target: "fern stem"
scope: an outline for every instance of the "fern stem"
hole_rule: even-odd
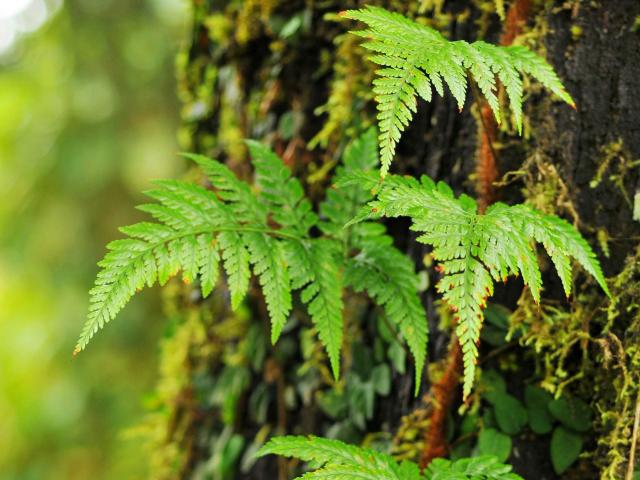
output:
[[[451,339],[446,361],[445,370],[439,380],[431,386],[430,392],[426,397],[426,403],[431,406],[431,413],[428,419],[428,427],[424,436],[424,444],[420,461],[421,468],[425,468],[436,458],[446,456],[448,449],[446,438],[446,418],[453,405],[460,380],[463,365],[462,358],[462,350],[457,337],[454,333]]]

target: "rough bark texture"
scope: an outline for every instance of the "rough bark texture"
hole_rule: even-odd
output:
[[[224,160],[247,179],[251,177],[241,137],[265,140],[272,145],[300,177],[309,179],[308,189],[317,201],[329,183],[331,163],[354,132],[371,123],[376,109],[366,88],[372,72],[355,41],[342,36],[349,26],[326,15],[362,5],[355,1],[250,0],[245,2],[194,0],[193,42],[180,58],[180,94],[184,104],[183,148]],[[525,170],[512,181],[490,192],[509,204],[527,199],[574,221],[595,247],[596,237],[609,239],[610,257],[603,259],[606,276],[615,276],[623,269],[625,257],[633,253],[640,230],[632,219],[633,201],[640,177],[632,162],[640,157],[640,95],[636,92],[640,73],[640,32],[635,27],[640,11],[639,1],[532,2],[522,28],[529,45],[546,55],[577,102],[577,111],[553,100],[535,88],[524,106],[528,121],[524,139],[506,129],[491,132],[490,141],[496,140],[498,178],[512,171]],[[478,150],[486,155],[491,145],[479,141],[479,107],[470,95],[461,114],[449,94],[428,104],[421,103],[415,119],[401,141],[392,169],[397,173],[426,174],[449,183],[457,192],[483,191],[482,178],[474,180]],[[218,408],[197,397],[200,386],[217,382],[223,362],[218,354],[203,353],[202,340],[186,349],[192,353],[182,374],[198,371],[197,380],[185,380],[182,401],[165,401],[172,412],[172,426],[165,441],[182,450],[182,470],[172,478],[291,479],[292,465],[270,458],[261,460],[239,473],[233,467],[225,477],[207,477],[203,472],[223,429]],[[261,373],[252,373],[249,384],[238,397],[233,431],[251,444],[261,425],[250,419],[252,391],[259,387],[274,397],[265,414],[273,432],[326,434],[333,422],[317,405],[317,384],[306,399],[298,390],[296,407],[285,406],[285,396],[292,394],[301,357],[296,330],[288,333],[289,356],[279,357],[277,350],[268,350]],[[492,2],[445,1],[441,12],[428,11],[422,15],[453,39],[499,41],[504,27],[492,10]],[[411,374],[393,373],[391,394],[377,398],[374,416],[366,424],[366,432],[385,432],[392,438],[412,417],[401,418],[424,407],[422,398],[413,398]],[[547,439],[524,433],[515,438],[511,462],[526,479],[559,478],[552,472]],[[450,331],[438,331],[439,317],[431,288],[424,294],[431,330],[429,357],[432,362],[446,355]],[[526,348],[515,347],[507,362],[520,361],[520,370],[512,370],[509,390],[521,398],[523,380],[531,378],[534,362]],[[416,243],[403,222],[390,224],[398,245],[414,258],[420,269],[426,251]],[[342,80],[349,118],[333,118],[316,110],[326,104]],[[600,465],[592,458],[581,462],[562,478],[598,478]],[[514,309],[522,288],[516,280],[497,292],[495,300]],[[379,1],[371,2],[417,17],[419,2]],[[313,150],[307,146],[329,119],[337,125]],[[535,185],[553,182],[556,187],[546,204],[536,196]],[[187,309],[214,309],[212,323],[227,312],[206,302],[201,305],[189,298]],[[250,321],[267,322],[258,296],[249,313]],[[366,344],[373,341],[375,329],[366,323],[354,328]],[[548,298],[560,298],[554,273],[549,274]],[[566,368],[581,368],[581,356],[575,352],[569,355]],[[586,450],[596,450],[598,429],[587,434]],[[298,14],[301,25],[292,33],[286,30],[287,21]],[[587,295],[600,295],[594,288],[584,287]],[[602,329],[596,325],[590,332],[597,337]],[[549,178],[549,171],[557,173],[561,181]],[[422,392],[429,392],[430,382],[427,377]],[[208,341],[220,341],[216,334],[207,335]],[[589,389],[580,383],[575,394]],[[459,402],[459,392],[452,392],[450,396]],[[442,445],[441,454],[449,451],[448,445]],[[458,403],[450,411],[454,419]]]

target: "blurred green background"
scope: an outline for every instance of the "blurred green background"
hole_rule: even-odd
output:
[[[140,191],[149,187],[152,179],[176,176],[183,165],[175,154],[179,113],[175,92],[174,59],[185,33],[189,14],[185,0],[0,0],[0,479],[108,479],[145,478],[145,456],[139,442],[123,433],[140,421],[144,411],[144,395],[152,390],[156,371],[156,346],[163,327],[157,291],[146,291],[84,352],[75,359],[71,353],[85,317],[90,287],[106,242],[117,237],[116,227],[140,218],[132,206],[141,202]]]

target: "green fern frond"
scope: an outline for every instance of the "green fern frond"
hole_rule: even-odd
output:
[[[333,178],[334,188],[327,189],[326,198],[320,205],[320,211],[321,221],[318,225],[326,235],[336,238],[348,243],[350,236],[350,230],[344,228],[345,224],[369,201],[373,198],[373,193],[364,189],[359,181],[353,181],[354,176],[372,177],[376,180],[380,177],[374,173],[379,164],[377,145],[377,137],[375,128],[370,128],[347,146],[343,155],[342,165],[338,166]]]
[[[292,286],[297,289],[302,288],[301,299],[308,307],[309,314],[318,331],[319,338],[327,351],[334,377],[339,378],[339,364],[343,335],[343,305],[342,298],[343,284],[341,268],[342,264],[340,243],[327,239],[318,239],[314,241],[304,242],[286,241],[285,246],[286,255],[292,272]]]
[[[258,278],[264,295],[272,326],[271,335],[271,342],[276,343],[287,320],[292,307],[291,286],[286,262],[281,244],[273,238],[265,233],[249,232],[242,234],[250,254],[250,260],[253,266],[253,272]]]
[[[467,70],[471,75],[488,101],[498,123],[501,118],[499,103],[496,94],[496,77],[504,85],[518,131],[522,131],[522,74],[527,74],[536,79],[570,105],[575,105],[553,70],[545,60],[523,47],[501,47],[482,42],[449,41],[438,32],[396,13],[390,12],[379,7],[369,6],[359,10],[350,10],[343,13],[344,17],[366,23],[368,30],[351,32],[365,38],[364,47],[375,53],[369,58],[380,67],[373,88],[378,106],[379,142],[382,164],[381,175],[386,176],[402,132],[406,128],[416,111],[418,95],[427,102],[431,101],[433,88],[442,97],[445,83],[456,100],[461,111],[465,101],[467,90]]]
[[[472,480],[524,480],[520,476],[512,472],[511,466],[500,463],[496,457],[490,456],[478,456],[480,457],[465,458],[454,461],[438,458],[433,460],[429,465],[424,473],[425,480],[463,480],[467,479]]]
[[[413,262],[405,255],[391,246],[392,241],[390,237],[384,234],[384,229],[381,225],[364,223],[356,226],[358,230],[354,244],[360,253],[348,260],[345,275],[345,282],[357,292],[365,291],[379,305],[383,307],[386,315],[393,324],[397,325],[415,360],[415,394],[417,395],[420,387],[423,369],[425,363],[428,334],[426,315],[417,292],[419,280],[414,270]]]
[[[353,478],[403,480],[398,474],[398,465],[392,457],[370,449],[361,448],[346,444],[341,441],[312,436],[307,437],[299,436],[273,437],[266,445],[261,448],[257,455],[262,456],[274,454],[291,458],[297,458],[306,462],[311,462],[320,467],[319,476],[313,476],[315,472],[297,478],[339,478],[348,479]]]
[[[275,343],[280,336],[292,309],[292,291],[298,290],[328,356],[334,376],[338,379],[340,372],[340,353],[343,337],[343,306],[342,297],[346,260],[360,249],[367,255],[386,261],[387,269],[400,264],[400,270],[386,275],[407,304],[398,306],[396,300],[374,293],[392,321],[398,324],[415,356],[419,378],[425,355],[426,323],[417,295],[412,264],[388,242],[374,250],[361,241],[363,228],[377,228],[379,236],[385,232],[382,226],[363,225],[350,229],[343,228],[348,219],[374,197],[355,184],[330,190],[325,201],[320,205],[322,238],[309,231],[319,220],[300,183],[278,157],[264,145],[249,140],[248,144],[256,174],[256,190],[238,179],[228,167],[201,155],[185,155],[199,165],[211,183],[211,190],[186,181],[162,180],[146,194],[157,202],[139,206],[156,221],[143,222],[120,229],[128,238],[110,243],[90,296],[89,314],[75,351],[83,350],[96,332],[113,319],[138,290],[156,283],[163,284],[180,272],[185,283],[199,282],[203,297],[209,296],[219,281],[221,265],[224,269],[232,306],[236,310],[248,292],[251,268],[259,281],[271,322],[271,340]],[[340,181],[356,172],[374,173],[379,163],[375,130],[371,129],[348,145],[335,178]]]
[[[535,300],[539,301],[542,282],[533,242],[542,243],[557,269],[567,296],[571,290],[571,258],[593,276],[605,292],[609,293],[602,271],[590,246],[570,224],[556,217],[538,212],[527,206],[519,205],[511,207],[500,203],[494,204],[483,214],[478,213],[475,201],[465,195],[456,198],[450,188],[442,182],[436,184],[424,175],[420,182],[412,178],[389,176],[382,185],[376,200],[370,202],[358,219],[407,216],[412,219],[412,230],[422,233],[417,240],[433,247],[433,255],[443,276],[437,285],[437,289],[454,312],[457,321],[456,332],[462,349],[465,369],[463,390],[465,399],[472,390],[478,353],[477,348],[486,300],[493,292],[494,281],[506,281],[508,276],[522,275],[523,281],[530,289]]]
[[[374,196],[373,191],[381,179],[375,170],[379,164],[375,128],[370,128],[347,147],[343,156],[343,165],[338,168],[334,177],[335,188],[328,190],[326,199],[320,206],[322,220],[319,225],[326,234],[343,242],[345,246],[358,252],[355,256],[348,258],[344,275],[344,283],[358,292],[365,291],[384,311],[389,320],[398,327],[410,350],[415,362],[415,390],[417,394],[420,387],[428,340],[426,315],[418,294],[418,279],[411,260],[394,247],[383,225],[367,222],[351,227],[344,227]]]
[[[426,318],[417,294],[417,282],[412,263],[393,247],[382,225],[367,223],[345,229],[344,224],[374,196],[354,183],[331,189],[319,208],[322,218],[320,222],[300,183],[272,151],[257,142],[247,141],[256,173],[256,190],[239,180],[228,167],[200,155],[185,155],[200,166],[211,183],[211,190],[189,182],[168,180],[156,182],[156,188],[145,193],[157,202],[139,206],[157,222],[144,222],[120,229],[129,238],[112,242],[91,293],[89,315],[76,349],[82,351],[95,333],[114,317],[138,290],[156,283],[165,284],[169,278],[181,272],[185,283],[199,282],[203,297],[208,296],[218,283],[221,263],[224,269],[233,309],[238,307],[248,292],[251,269],[258,278],[271,322],[271,340],[275,343],[280,336],[292,309],[292,291],[298,290],[327,353],[335,379],[339,377],[341,348],[343,339],[343,292],[348,259],[359,252],[359,257],[375,264],[369,267],[376,277],[391,284],[398,298],[390,298],[387,293],[370,284],[356,287],[365,290],[384,308],[391,321],[397,324],[416,360],[417,389],[426,355]],[[377,179],[378,154],[375,130],[371,129],[348,145],[335,178],[337,182],[350,178],[358,171]],[[310,229],[317,224],[324,236],[319,237]]]
[[[133,238],[113,242],[108,245],[109,252],[99,264],[101,269],[91,293],[89,315],[75,350],[81,352],[96,332],[117,315],[133,295],[145,285],[162,284],[181,270],[184,282],[190,283],[199,279],[203,296],[210,294],[218,281],[220,258],[226,271],[232,299],[232,307],[237,308],[248,290],[250,262],[262,287],[272,324],[272,341],[277,340],[291,309],[291,288],[288,268],[281,243],[284,238],[300,240],[294,234],[268,225],[268,205],[262,204],[246,184],[237,179],[226,166],[202,156],[187,155],[197,162],[209,176],[215,192],[191,183],[176,181],[159,181],[156,188],[146,193],[159,203],[143,205],[139,208],[154,217],[159,223],[146,222],[122,228],[121,232]]]
[[[431,462],[423,474],[415,463],[407,461],[397,462],[393,457],[371,449],[353,446],[340,441],[311,436],[285,436],[273,438],[257,452],[258,457],[274,454],[290,458],[297,458],[312,465],[313,471],[296,478],[301,479],[369,480],[522,480],[521,477],[511,472],[512,466],[501,464],[494,456],[485,456],[461,459],[455,461],[436,459]]]
[[[317,221],[317,217],[312,208],[311,203],[305,196],[303,187],[298,179],[291,176],[291,172],[277,155],[266,146],[257,141],[246,140],[255,169],[256,183],[260,190],[260,196],[267,204],[275,222],[279,224],[286,231],[290,231],[294,234],[300,236],[306,235],[308,231]]]

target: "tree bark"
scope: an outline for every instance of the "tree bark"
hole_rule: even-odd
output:
[[[507,32],[497,16],[486,11],[491,2],[450,0],[443,3],[442,11],[419,12],[420,1],[387,1],[370,2],[428,21],[452,39],[523,42],[546,55],[576,102],[576,110],[552,99],[533,84],[524,107],[528,120],[523,138],[508,129],[482,125],[482,105],[470,92],[464,109],[460,114],[450,94],[419,105],[418,113],[400,143],[392,172],[416,175],[423,174],[448,182],[457,193],[486,195],[489,203],[496,199],[513,204],[527,199],[574,222],[597,250],[609,278],[623,271],[625,258],[634,252],[640,230],[632,219],[634,196],[640,190],[638,170],[633,161],[640,158],[640,96],[636,91],[640,74],[640,4],[637,0],[553,2],[529,2],[516,32]],[[241,138],[252,138],[269,142],[299,177],[306,179],[307,190],[317,203],[330,183],[331,166],[354,132],[373,122],[376,109],[368,89],[373,70],[355,41],[342,36],[352,25],[337,21],[330,14],[364,5],[358,1],[249,0],[245,2],[193,0],[192,42],[179,57],[179,94],[183,102],[182,148],[225,161],[242,177],[250,180],[251,172]],[[250,420],[252,392],[261,387],[272,398],[266,415],[272,433],[326,434],[333,422],[319,408],[315,389],[306,399],[296,387],[296,369],[303,363],[296,330],[287,334],[293,353],[283,362],[275,347],[238,397],[233,431],[250,444],[262,426]],[[212,454],[212,443],[224,429],[219,410],[196,396],[195,376],[186,380],[186,400],[167,403],[175,422],[184,422],[189,428],[170,428],[167,440],[189,450],[181,472],[172,478],[210,478],[201,475]],[[394,372],[390,395],[377,398],[375,414],[366,424],[366,432],[385,432],[393,438],[406,416],[425,406],[421,397],[412,397],[412,374]],[[558,478],[552,471],[548,453],[548,440],[523,435],[515,439],[511,461],[525,478]],[[292,464],[267,457],[244,469],[233,465],[224,479],[292,479]],[[451,332],[437,329],[440,321],[432,288],[423,295],[430,322],[429,362],[445,357]],[[417,267],[424,270],[423,258],[429,252],[418,244],[404,222],[389,222],[396,244],[415,259]],[[198,353],[195,357],[200,385],[217,383],[224,362],[218,357]],[[330,118],[330,113],[317,114],[339,87],[351,118]],[[515,280],[497,291],[494,300],[515,309],[522,286]],[[544,203],[536,194],[536,186],[550,182],[549,169],[558,172],[550,202]],[[550,269],[546,270],[546,297],[561,299],[559,283]],[[258,294],[248,313],[252,320],[268,324]],[[587,459],[578,467],[584,478],[598,478],[598,463]],[[314,149],[309,145],[328,120],[339,123]],[[373,346],[375,329],[365,323],[357,331],[366,345]],[[484,175],[477,159],[491,154],[493,176]],[[528,363],[512,374],[516,386],[530,376]],[[586,448],[595,450],[599,431],[590,431]],[[508,176],[512,181],[495,184],[495,180],[517,170],[525,173]],[[569,361],[568,368],[581,369],[580,356]],[[213,310],[211,302],[198,303],[190,308]],[[596,239],[609,239],[609,257]],[[455,415],[461,396],[456,390],[451,414]],[[213,315],[231,314],[218,305]],[[422,391],[428,393],[432,379],[426,378]],[[516,347],[520,359],[527,347]],[[599,335],[602,327],[595,325],[592,334]],[[429,270],[433,285],[438,274]],[[296,397],[295,407],[285,398]],[[597,289],[588,287],[591,296]]]

